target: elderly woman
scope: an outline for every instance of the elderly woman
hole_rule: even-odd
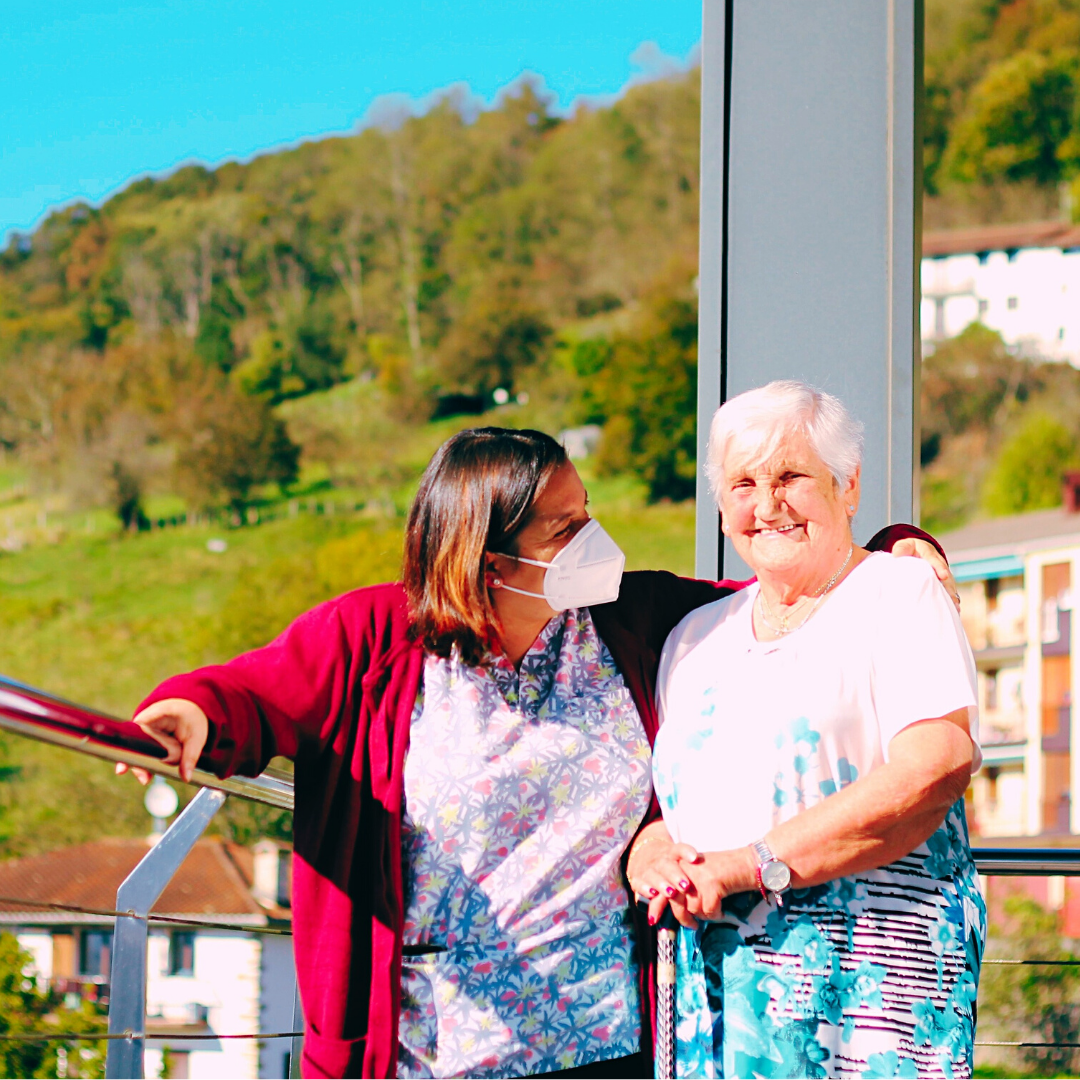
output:
[[[647,826],[631,851],[628,876],[639,892],[653,897],[653,918],[668,896],[643,857],[672,838],[702,853],[682,862],[691,884],[671,901],[684,928],[678,943],[678,1075],[740,1077],[961,1077],[971,1073],[975,1001],[986,913],[969,847],[962,796],[979,759],[974,661],[952,602],[925,563],[872,555],[852,542],[851,520],[859,504],[861,431],[837,399],[795,382],[777,382],[734,398],[718,410],[712,428],[708,463],[726,534],[758,577],[751,587],[695,610],[680,622],[665,643],[658,677],[659,729],[652,766],[665,822]]]
[[[170,679],[149,697],[136,718],[189,777],[197,761],[220,774],[259,772],[275,754],[296,760],[294,923],[297,969],[306,1023],[304,1076],[651,1076],[651,939],[628,894],[621,862],[641,823],[658,818],[650,778],[650,747],[656,731],[655,676],[660,649],[670,629],[689,611],[732,588],[651,571],[623,575],[623,554],[588,512],[585,488],[561,446],[540,432],[486,428],[458,433],[437,452],[422,479],[408,522],[403,582],[359,589],[304,614],[271,644],[228,663]],[[665,842],[640,855],[639,864],[665,896],[691,886],[676,857],[694,853]],[[892,540],[918,531],[898,526]]]

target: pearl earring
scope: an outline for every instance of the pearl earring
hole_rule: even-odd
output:
[[[491,583],[493,587],[497,588],[502,586],[502,582],[500,578],[494,577]]]

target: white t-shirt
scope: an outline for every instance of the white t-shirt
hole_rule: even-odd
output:
[[[980,766],[975,665],[958,614],[930,567],[920,560],[876,553],[863,561],[838,585],[804,626],[773,642],[757,641],[752,628],[752,609],[760,588],[756,584],[688,614],[670,634],[662,652],[657,687],[660,728],[654,749],[654,783],[671,835],[704,851],[742,847],[888,760],[889,742],[906,726],[967,707],[975,750],[974,769]]]

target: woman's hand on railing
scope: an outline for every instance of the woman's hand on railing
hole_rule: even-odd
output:
[[[652,925],[658,922],[665,906],[670,906],[675,917],[684,925],[696,929],[697,923],[686,911],[686,891],[690,883],[684,863],[693,864],[701,858],[691,845],[674,843],[663,823],[658,821],[646,827],[632,844],[627,866],[627,877],[636,894],[649,903],[649,920]]]
[[[133,721],[167,750],[166,763],[177,766],[182,779],[189,783],[207,740],[209,727],[206,715],[198,705],[186,699],[165,699],[152,704],[135,716]],[[149,783],[150,775],[144,769],[131,768],[142,784]],[[128,771],[127,764],[118,763],[115,770],[118,775]]]

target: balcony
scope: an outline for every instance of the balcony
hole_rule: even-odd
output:
[[[43,980],[51,990],[63,996],[68,1007],[77,1007],[79,1002],[84,1001],[105,1006],[109,1005],[110,985],[103,978],[96,976],[53,976]]]
[[[109,983],[102,977],[68,977],[54,981],[57,991],[109,1004],[107,1078],[142,1077],[145,1044],[180,1046],[180,1053],[221,1045],[224,1040],[291,1040],[289,1076],[299,1076],[302,1017],[297,997],[291,1031],[218,1032],[211,1022],[211,1007],[198,1001],[148,1004],[146,994],[148,928],[151,922],[175,924],[176,916],[157,915],[151,910],[182,859],[190,851],[229,794],[275,806],[292,808],[292,781],[279,775],[223,780],[197,771],[193,781],[203,788],[122,884],[114,911],[87,911],[96,917],[107,916],[113,923]],[[177,770],[160,762],[156,745],[136,734],[120,736],[109,718],[0,677],[0,729],[112,761],[122,761],[176,779]],[[977,868],[984,874],[1012,877],[1047,877],[1080,876],[1080,851],[1067,848],[973,848]],[[1057,964],[1058,960],[990,958],[985,964]],[[100,1041],[104,1033],[64,1034],[76,1053],[79,1041]],[[281,934],[289,931],[270,926],[246,925],[241,928],[252,933]],[[983,1043],[976,1046],[1044,1046],[1037,1042]],[[1006,736],[1016,728],[1004,713],[999,731]],[[38,906],[73,911],[72,906],[34,901]],[[185,926],[199,925],[197,920],[183,919]],[[204,925],[219,929],[224,924],[208,922]],[[1013,745],[1003,741],[990,747]]]

